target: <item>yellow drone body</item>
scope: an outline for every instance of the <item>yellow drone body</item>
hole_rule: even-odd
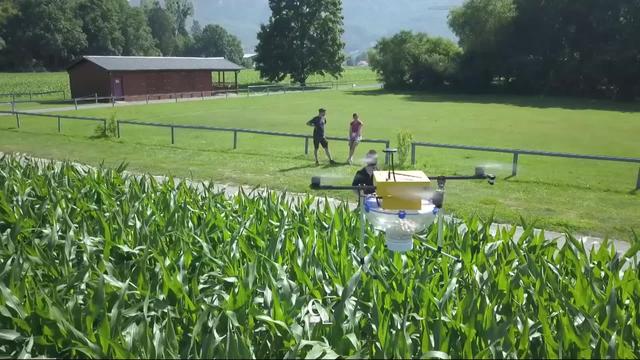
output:
[[[386,171],[374,171],[374,184],[376,187],[376,193],[380,199],[380,206],[385,209],[392,210],[420,210],[422,207],[423,194],[430,188],[430,180],[423,171],[395,171],[395,175]]]

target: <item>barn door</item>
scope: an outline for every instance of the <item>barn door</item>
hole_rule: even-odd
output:
[[[118,98],[122,97],[124,93],[123,90],[122,78],[120,77],[114,77],[112,81],[113,81],[112,86],[112,92],[114,97]]]

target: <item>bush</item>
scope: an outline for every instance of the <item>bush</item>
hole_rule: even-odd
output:
[[[94,138],[112,138],[116,137],[117,133],[116,114],[114,111],[110,116],[106,123],[106,127],[102,124],[98,125],[94,131]]]
[[[407,165],[408,160],[410,156],[411,146],[413,140],[413,136],[411,132],[404,130],[398,133],[397,138],[398,146],[397,144],[398,152],[398,167],[401,168]]]
[[[386,87],[391,89],[406,88],[420,90],[443,89],[454,79],[461,51],[457,45],[449,40],[437,37],[431,37],[423,33],[414,33],[407,31],[403,31],[390,38],[383,38],[376,45],[374,49],[369,55],[370,65],[379,75],[384,82]]]

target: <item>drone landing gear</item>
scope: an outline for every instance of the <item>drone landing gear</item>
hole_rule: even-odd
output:
[[[437,221],[437,238],[438,236],[437,244],[437,248],[425,243],[423,243],[426,249],[431,250],[431,251],[449,258],[457,262],[462,262],[461,258],[456,257],[452,255],[442,251],[443,242],[444,220],[444,211],[442,208],[438,208]]]
[[[433,200],[434,204],[438,210],[437,217],[437,247],[434,247],[424,242],[422,242],[426,249],[449,258],[457,262],[461,262],[461,259],[446,252],[442,251],[444,239],[444,221],[445,223],[443,206],[444,196],[444,186],[446,182],[446,178],[442,177],[438,177],[438,191]],[[365,201],[365,197],[364,188],[358,189],[361,228],[359,246],[359,253],[358,255],[361,267],[365,265],[365,261],[364,246],[366,225],[365,224],[365,209],[364,205]]]

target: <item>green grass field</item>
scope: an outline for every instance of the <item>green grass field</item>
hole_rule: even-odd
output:
[[[640,155],[638,106],[584,100],[477,96],[438,96],[411,94],[391,94],[381,91],[330,91],[298,94],[122,107],[115,109],[117,118],[180,124],[192,124],[309,133],[310,129],[304,124],[320,106],[328,109],[327,135],[346,137],[351,112],[359,112],[365,122],[364,137],[390,139],[394,145],[399,130],[412,130],[415,140],[445,143],[633,157]],[[304,155],[304,140],[255,135],[239,134],[237,150],[232,150],[232,134],[189,130],[176,130],[176,145],[170,145],[170,130],[124,125],[120,140],[95,140],[90,138],[95,127],[93,123],[63,121],[63,134],[57,134],[55,120],[23,116],[21,130],[15,129],[15,118],[1,118],[0,150],[30,153],[37,156],[75,160],[92,164],[103,162],[114,165],[126,160],[132,170],[244,184],[260,185],[295,191],[307,191],[311,175],[322,175],[335,183],[349,183],[357,166],[315,167],[312,154]],[[493,188],[485,183],[448,183],[446,206],[459,216],[495,214],[496,221],[518,223],[522,218],[542,228],[573,231],[625,239],[631,238],[631,229],[640,230],[639,195],[633,191],[639,169],[636,164],[521,156],[518,177],[504,180],[511,172],[511,156],[506,154],[419,148],[417,168],[425,170],[428,175],[472,173],[475,165],[485,165],[500,177]],[[330,148],[337,160],[346,161],[347,142],[331,141]],[[109,116],[114,110],[106,108],[68,112],[73,115]],[[380,151],[383,147],[362,144],[357,153],[362,156],[371,147]]]

